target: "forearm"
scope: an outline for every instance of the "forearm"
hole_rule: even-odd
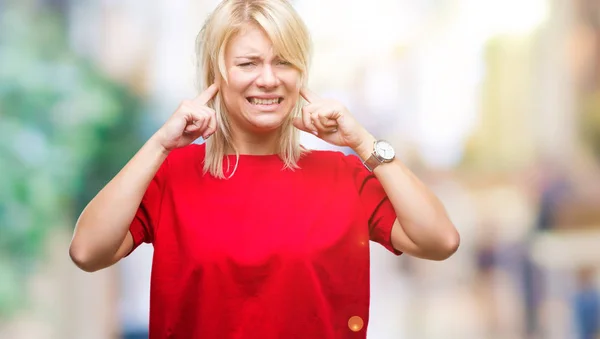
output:
[[[134,217],[149,184],[165,159],[168,153],[152,137],[134,156],[126,165],[93,199],[86,207],[78,219],[71,244],[70,252],[73,259],[79,266],[101,266],[112,259],[126,237],[130,224]]]
[[[459,236],[442,203],[429,188],[410,171],[397,157],[391,162],[376,167],[373,172],[382,185],[388,197],[394,208],[399,223],[407,237],[424,253],[430,253],[434,256],[439,256],[439,252],[451,252],[455,251],[459,241]],[[366,133],[360,146],[355,149],[358,155],[364,160],[370,156],[373,150],[373,143],[376,139],[371,135]]]

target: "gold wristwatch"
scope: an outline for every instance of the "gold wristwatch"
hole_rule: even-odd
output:
[[[395,157],[395,151],[391,144],[384,140],[376,140],[373,145],[373,151],[369,157],[369,158],[362,162],[369,171],[373,171],[375,168],[383,163],[387,163],[392,161]]]

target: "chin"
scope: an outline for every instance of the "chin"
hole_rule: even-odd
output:
[[[292,108],[288,107],[279,107],[278,109],[270,112],[263,111],[254,109],[250,109],[245,112],[246,119],[255,132],[270,132],[279,129],[284,123],[291,112]]]
[[[284,123],[286,117],[278,115],[272,114],[270,116],[266,115],[258,116],[254,116],[249,119],[249,123],[255,132],[264,133],[273,131],[279,129]]]

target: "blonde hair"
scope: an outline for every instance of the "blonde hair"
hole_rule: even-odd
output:
[[[225,51],[231,39],[250,23],[263,29],[272,42],[275,51],[284,59],[301,72],[300,81],[305,84],[309,67],[311,50],[309,33],[305,25],[291,4],[285,0],[223,0],[207,19],[196,40],[197,76],[201,91],[214,83],[218,71],[223,81],[228,82],[225,61]],[[210,106],[216,111],[217,123],[217,130],[206,142],[206,154],[204,164],[204,172],[222,179],[226,178],[223,167],[223,160],[228,149],[234,150],[236,155],[236,163],[228,178],[235,173],[239,159],[239,152],[233,143],[230,126],[225,105],[221,95],[217,93]],[[293,125],[292,120],[301,112],[301,100],[298,101],[282,126],[278,154],[284,163],[284,168],[293,169],[298,168],[297,162],[305,151],[299,144],[300,133]],[[228,156],[227,172],[230,167]]]

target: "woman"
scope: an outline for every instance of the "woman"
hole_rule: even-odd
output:
[[[70,250],[71,257],[80,268],[91,272],[113,265],[145,241],[155,246],[151,281],[150,338],[365,338],[369,307],[369,239],[378,242],[397,255],[404,253],[427,259],[444,260],[458,248],[459,236],[438,199],[396,158],[390,145],[377,139],[362,127],[341,103],[320,98],[305,87],[310,53],[308,31],[290,4],[283,0],[224,0],[207,20],[198,38],[199,67],[205,90],[193,101],[185,101],[118,174],[87,206],[78,220]],[[330,151],[309,151],[299,146],[299,130],[307,131],[332,144],[351,147],[361,158]],[[208,141],[202,145],[190,144],[201,136]],[[308,102],[303,107],[301,97]]]

